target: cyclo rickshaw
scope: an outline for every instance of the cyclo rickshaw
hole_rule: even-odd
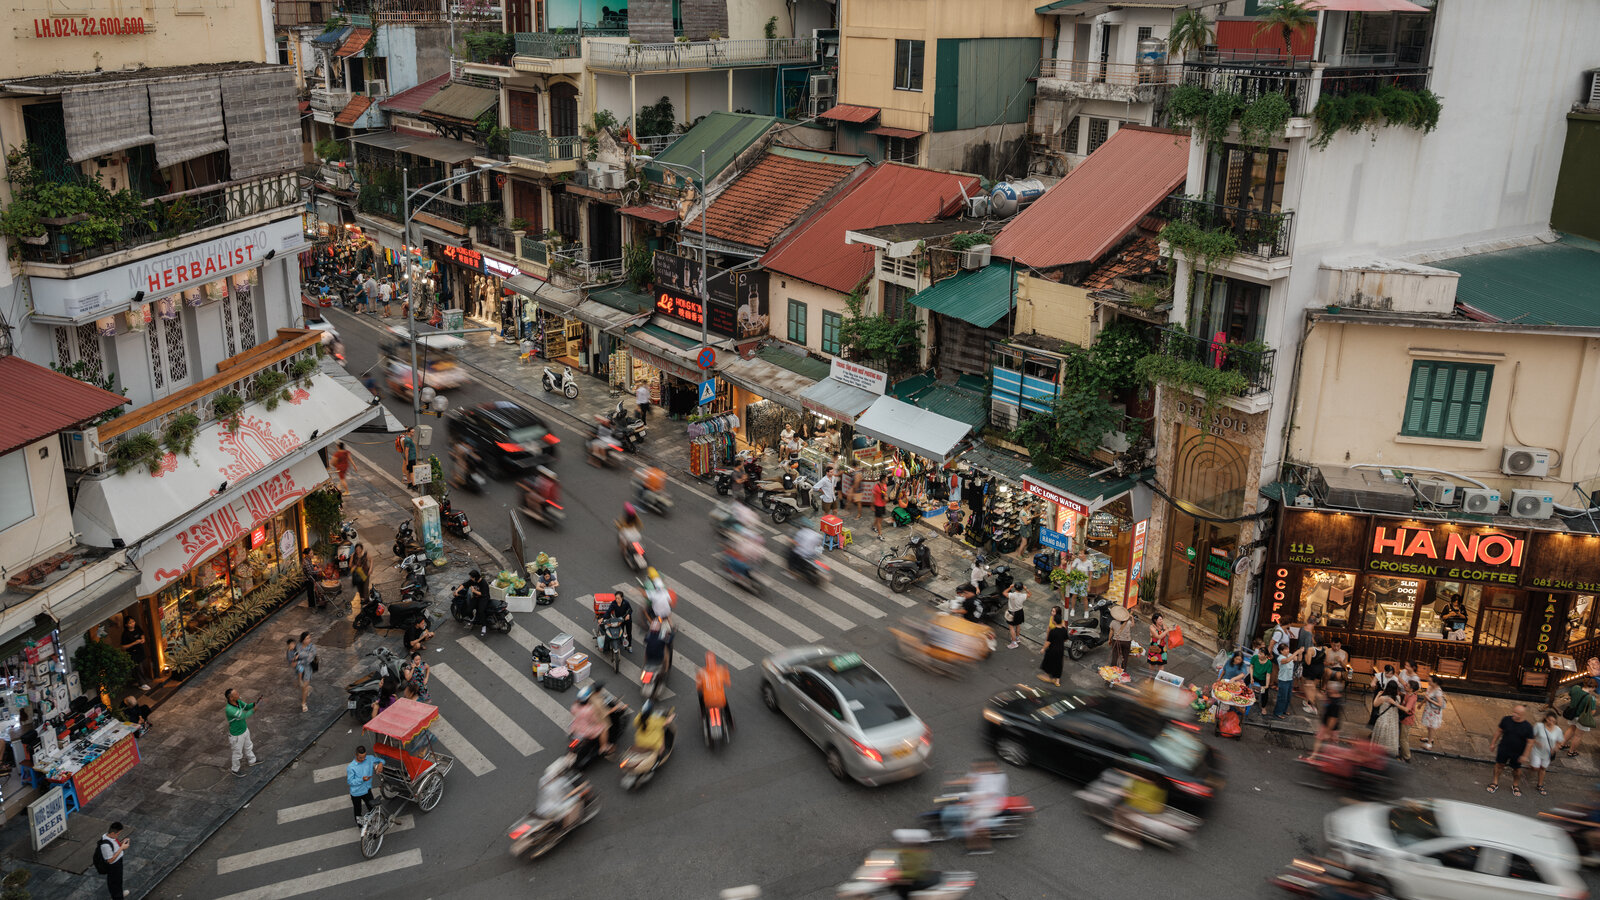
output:
[[[374,810],[362,826],[361,847],[363,856],[370,859],[379,852],[386,832],[394,823],[405,802],[415,802],[425,813],[435,808],[442,796],[445,778],[455,763],[454,758],[437,751],[430,728],[438,718],[438,707],[404,698],[399,698],[363,725],[363,731],[369,733],[373,751],[382,763],[381,776],[373,787]],[[398,797],[401,802],[392,811],[387,804],[388,797]]]
[[[897,651],[905,658],[938,674],[953,676],[963,674],[993,652],[997,642],[992,630],[986,625],[971,622],[960,616],[940,613],[927,620],[909,620],[889,630],[897,640]]]

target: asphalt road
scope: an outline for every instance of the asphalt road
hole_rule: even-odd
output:
[[[505,831],[531,804],[538,773],[563,749],[571,692],[551,695],[533,683],[528,670],[530,644],[568,630],[584,645],[592,618],[587,594],[633,581],[615,549],[611,523],[627,494],[625,473],[587,467],[570,424],[552,417],[566,449],[558,464],[572,516],[559,534],[530,526],[530,542],[561,559],[562,598],[552,607],[517,616],[518,630],[482,639],[447,621],[437,631],[432,696],[447,725],[437,731],[444,750],[459,757],[439,807],[426,815],[410,807],[375,861],[361,860],[342,772],[362,734],[351,719],[343,719],[161,885],[160,897],[272,900],[293,897],[438,897],[558,896],[566,900],[630,897],[699,900],[733,885],[760,884],[769,898],[825,898],[893,828],[911,826],[942,782],[982,755],[979,710],[985,698],[1009,684],[1031,680],[1037,658],[1031,649],[1001,650],[966,681],[952,681],[925,673],[890,654],[886,628],[919,601],[889,594],[867,570],[840,571],[828,592],[809,591],[781,574],[763,602],[727,585],[711,569],[706,487],[675,485],[675,517],[645,522],[650,559],[681,594],[679,659],[692,663],[712,647],[734,668],[733,702],[739,728],[734,745],[716,756],[703,749],[695,733],[693,687],[685,665],[669,681],[687,726],[667,767],[638,794],[620,791],[615,770],[598,763],[587,773],[602,795],[602,812],[544,859],[532,864],[510,859]],[[1013,792],[1026,794],[1040,810],[1031,831],[987,857],[966,857],[954,843],[935,848],[935,865],[978,872],[976,897],[1111,900],[1176,896],[1201,884],[1207,896],[1282,897],[1265,882],[1284,862],[1319,847],[1322,816],[1341,801],[1303,783],[1302,739],[1249,729],[1243,742],[1217,741],[1229,782],[1192,852],[1130,851],[1102,840],[1102,829],[1084,815],[1069,783],[1035,769],[1009,770]],[[763,709],[758,698],[760,659],[776,648],[805,642],[860,652],[894,684],[933,730],[933,771],[912,781],[871,789],[831,779],[818,752],[790,722]],[[1408,770],[1412,794],[1485,801],[1486,767],[1420,756]],[[504,548],[513,485],[459,499],[490,542]],[[374,331],[340,317],[351,371],[358,372],[375,360]],[[1530,791],[1518,800],[1502,790],[1492,804],[1532,814],[1549,805]],[[452,395],[453,406],[493,398],[496,392],[481,384]],[[1552,800],[1583,790],[1577,779],[1551,776]],[[397,457],[386,442],[366,452],[398,475]],[[1069,676],[1083,689],[1098,681],[1089,666],[1070,665]],[[603,674],[632,703],[639,694],[624,674]],[[377,558],[388,559],[391,534],[369,535]]]

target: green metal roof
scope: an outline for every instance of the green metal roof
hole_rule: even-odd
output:
[[[988,328],[1003,319],[1011,309],[1013,297],[1013,278],[1008,264],[992,264],[980,270],[964,270],[925,289],[909,298],[909,302],[932,312],[960,319],[981,328]]]
[[[682,349],[688,349],[701,345],[698,340],[684,336],[658,325],[651,323],[629,329],[631,331],[637,331],[647,335],[668,345]]]
[[[890,395],[919,408],[969,425],[976,431],[982,429],[988,420],[986,381],[977,378],[979,387],[975,392],[970,385],[952,385],[939,382],[928,373],[904,379],[889,388]]]
[[[994,472],[1013,482],[1020,481],[1024,475],[1073,497],[1093,504],[1097,501],[1115,499],[1130,490],[1143,476],[1143,472],[1123,477],[1111,476],[1095,477],[1091,468],[1075,461],[1066,461],[1054,470],[1046,471],[1032,465],[1029,459],[979,444],[964,452],[962,458],[972,464]]]
[[[701,149],[706,151],[705,169],[707,178],[711,179],[731,165],[737,157],[766,133],[778,121],[775,117],[714,111],[680,137],[655,158],[661,161],[699,170]],[[652,182],[661,183],[664,169],[645,163],[647,176]],[[683,170],[673,173],[682,176]]]
[[[648,294],[631,291],[624,285],[590,291],[587,297],[607,306],[634,314],[643,313],[652,309],[654,304],[652,297]]]
[[[498,103],[498,91],[460,83],[454,83],[446,86],[426,102],[421,109],[424,114],[465,121],[473,121]]]
[[[756,357],[763,360],[816,381],[821,381],[830,375],[830,364],[807,356],[800,356],[777,347],[768,346],[756,349]]]
[[[1461,273],[1455,299],[1478,318],[1514,324],[1600,327],[1600,305],[1594,302],[1595,285],[1600,284],[1600,243],[1563,234],[1558,241],[1435,262],[1436,267]]]

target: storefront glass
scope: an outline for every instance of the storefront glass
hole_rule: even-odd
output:
[[[1383,577],[1370,577],[1367,582],[1363,605],[1362,630],[1409,635],[1423,583],[1415,580]]]
[[[1588,639],[1593,635],[1590,624],[1595,606],[1595,595],[1589,594],[1575,595],[1568,609],[1566,632],[1566,646]]]
[[[1305,611],[1306,619],[1314,616],[1328,628],[1338,630],[1348,629],[1356,578],[1354,573],[1320,569],[1307,569],[1302,572],[1300,598],[1300,608]]]
[[[220,619],[246,597],[281,574],[297,569],[299,543],[293,509],[279,513],[193,569],[156,595],[160,640],[164,654],[169,655],[188,646],[195,638],[203,638]]]

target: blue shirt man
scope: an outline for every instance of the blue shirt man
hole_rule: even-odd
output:
[[[382,770],[382,765],[375,758],[369,757],[365,746],[357,746],[355,759],[347,765],[347,782],[354,810],[356,823],[360,826],[363,822],[363,814],[372,810],[373,803],[371,791],[375,779]]]

